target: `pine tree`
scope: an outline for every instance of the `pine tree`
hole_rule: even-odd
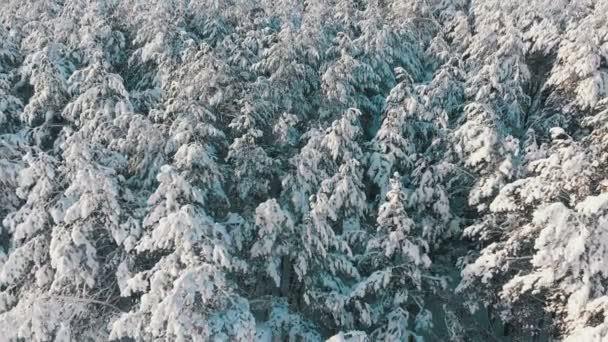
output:
[[[605,280],[608,173],[608,101],[606,97],[606,2],[594,0],[473,1],[461,0],[308,0],[34,1],[6,0],[0,13],[0,334],[8,341],[199,341],[339,341],[532,340],[601,341],[607,338]]]

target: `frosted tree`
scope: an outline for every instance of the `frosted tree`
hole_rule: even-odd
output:
[[[18,41],[18,37],[10,34],[11,32],[3,28],[0,31],[0,44],[1,48],[0,59],[0,88],[1,90],[0,97],[2,105],[0,113],[0,122],[3,128],[2,133],[6,133],[7,129],[17,123],[18,113],[22,110],[23,104],[21,100],[13,92],[12,82],[13,74],[17,71],[17,67],[21,61],[22,56],[19,50]]]
[[[523,293],[509,290],[518,278],[534,273],[536,257],[542,253],[542,223],[533,224],[540,220],[535,218],[546,206],[564,206],[571,208],[576,206],[594,193],[594,170],[598,165],[593,162],[594,157],[583,148],[580,143],[574,141],[559,127],[551,130],[553,140],[545,156],[528,162],[526,166],[526,176],[503,187],[489,206],[491,214],[485,215],[480,222],[467,228],[464,234],[468,236],[480,236],[481,241],[488,241],[478,257],[463,270],[460,290],[468,288],[474,284],[483,284],[479,289],[490,289],[485,304],[493,303],[499,306],[506,305],[503,318],[508,321],[524,322],[530,317],[538,317],[538,302],[531,301],[525,294],[531,287],[523,288]],[[538,290],[534,295],[549,299],[545,307],[550,310],[552,294]],[[492,297],[501,293],[511,292],[511,301],[506,301]],[[524,325],[520,328],[524,331],[533,327]],[[538,322],[537,326],[542,328],[542,322]]]
[[[308,143],[292,161],[297,168],[283,180],[286,203],[278,207],[277,202],[265,202],[257,208],[256,223],[260,218],[259,214],[264,213],[264,225],[258,225],[258,236],[251,252],[264,260],[262,271],[273,279],[280,294],[295,305],[302,313],[317,313],[318,317],[312,320],[328,327],[352,324],[351,320],[342,308],[349,280],[356,279],[359,274],[352,264],[352,253],[347,237],[361,233],[361,218],[366,209],[361,166],[352,158],[363,154],[356,140],[362,132],[357,119],[361,113],[351,108],[324,133],[314,131],[307,133],[310,137]],[[278,238],[289,231],[293,231],[290,239]],[[293,208],[293,214],[284,214],[285,208]],[[279,260],[272,255],[282,250]],[[265,227],[271,227],[274,232],[270,234]],[[285,244],[294,248],[284,248]],[[275,221],[271,222],[271,214]]]
[[[466,121],[458,127],[453,136],[457,143],[455,148],[456,154],[466,168],[475,171],[479,176],[474,178],[474,184],[469,194],[469,205],[475,206],[480,211],[487,210],[487,200],[493,198],[500,187],[513,177],[516,171],[516,166],[519,143],[517,139],[505,134],[499,119],[498,114],[487,105],[482,103],[470,103],[464,109]]]
[[[0,333],[8,341],[136,340],[300,341],[489,340],[502,337],[514,339],[606,340],[607,336],[603,231],[606,224],[608,104],[606,97],[606,2],[593,0],[474,1],[460,0],[311,0],[31,1],[7,0],[0,11]]]
[[[4,218],[8,211],[15,210],[19,204],[19,200],[16,194],[18,171],[22,168],[20,157],[26,152],[23,150],[25,136],[18,131],[22,126],[20,120],[20,114],[23,108],[23,101],[13,91],[13,75],[18,71],[17,67],[22,57],[19,50],[16,37],[12,36],[6,29],[0,29],[0,77],[0,180],[0,186],[3,190],[0,196],[0,218]]]
[[[297,214],[306,213],[309,209],[309,197],[315,194],[322,181],[335,173],[343,161],[353,158],[357,159],[362,157],[362,151],[357,140],[361,136],[362,132],[359,121],[360,113],[357,109],[349,109],[344,114],[342,118],[333,122],[325,133],[313,127],[301,137],[308,140],[306,145],[302,147],[299,153],[291,159],[291,163],[295,169],[293,174],[287,174],[283,181],[283,187]]]
[[[134,104],[140,112],[149,112],[159,100],[162,87],[169,88],[169,75],[180,59],[183,50],[194,43],[191,33],[186,30],[185,19],[181,14],[188,12],[186,2],[176,1],[169,3],[161,1],[154,4],[134,0],[119,3],[116,16],[117,20],[121,20],[132,35],[130,43],[132,50],[123,65],[124,71],[122,75],[131,92],[130,93]]]
[[[279,172],[276,168],[280,165],[278,161],[270,157],[264,148],[268,139],[265,135],[271,135],[270,127],[267,122],[272,120],[275,106],[263,95],[264,91],[272,91],[269,84],[257,81],[257,87],[263,91],[252,90],[253,94],[242,101],[240,112],[232,121],[229,126],[233,130],[236,137],[230,146],[227,158],[228,162],[234,166],[235,190],[241,200],[246,203],[250,199],[260,200],[267,197],[274,182],[279,182],[276,178]]]
[[[23,120],[34,127],[34,142],[44,148],[52,155],[57,154],[58,159],[36,150],[28,159],[31,166],[23,171],[22,197],[27,200],[21,209],[9,217],[6,224],[13,228],[9,234],[12,246],[20,248],[11,253],[12,260],[8,266],[22,263],[22,275],[31,274],[40,291],[28,294],[27,283],[22,298],[8,314],[11,321],[23,315],[33,317],[20,325],[16,335],[26,339],[45,340],[54,336],[58,338],[102,338],[108,335],[104,319],[118,309],[112,304],[116,288],[106,280],[114,274],[118,253],[112,249],[123,242],[128,235],[128,227],[121,226],[120,202],[124,193],[124,183],[114,170],[121,170],[125,159],[104,147],[112,138],[112,130],[108,126],[114,116],[122,114],[128,109],[128,101],[124,103],[126,95],[120,79],[106,73],[101,63],[96,63],[70,75],[72,66],[63,54],[64,47],[58,44],[49,44],[42,52],[29,55],[22,69],[22,82],[32,82],[35,90],[24,110]],[[70,122],[76,130],[67,127],[55,138],[57,123]],[[44,321],[44,316],[58,310],[57,320]],[[89,327],[81,330],[71,330],[84,321],[89,321]],[[32,295],[43,299],[39,304],[31,305]],[[94,134],[92,126],[102,125]],[[74,96],[74,101],[67,103],[68,96]],[[39,184],[31,177],[41,177]],[[35,315],[29,310],[39,311],[41,315]]]
[[[395,84],[392,83],[393,77],[389,74],[393,73],[394,68],[401,67],[416,81],[421,81],[426,78],[428,70],[425,65],[423,49],[437,32],[439,27],[435,19],[431,14],[430,4],[414,1],[404,0],[386,4],[379,1],[371,1],[366,5],[365,18],[362,22],[362,30],[368,33],[356,40],[361,44],[368,55],[374,60],[372,64],[379,72],[383,80],[385,91]]]
[[[321,56],[320,46],[314,44],[321,44],[319,33],[310,30],[308,26],[300,27],[292,23],[283,23],[279,31],[272,36],[278,41],[262,51],[260,61],[251,66],[259,75],[268,79],[269,88],[265,97],[270,99],[272,103],[280,113],[284,112],[303,117],[310,115],[312,110],[318,105],[319,99],[315,96],[319,86],[317,71]]]
[[[47,46],[31,54],[27,55],[20,70],[21,72],[21,81],[26,88],[30,84],[35,90],[21,114],[22,120],[32,126],[38,126],[46,123],[47,125],[53,122],[53,118],[58,117],[68,100],[67,83],[68,78],[74,70],[74,66],[67,55],[67,49],[61,44],[52,43]],[[39,140],[45,137],[45,124],[40,129],[41,132]]]
[[[187,169],[182,171],[166,164],[158,175],[159,187],[149,199],[150,210],[143,222],[141,238],[134,249],[143,257],[151,260],[152,268],[143,268],[129,259],[124,260],[118,272],[121,295],[127,297],[141,294],[140,303],[113,323],[111,338],[131,337],[137,340],[160,338],[183,340],[192,338],[199,339],[209,339],[214,338],[250,341],[255,330],[247,301],[234,292],[231,280],[226,275],[226,271],[243,266],[231,257],[231,240],[224,226],[216,222],[205,211],[203,205],[207,199],[205,188],[194,179],[189,179]],[[191,155],[177,153],[176,163],[183,168],[188,166],[195,167],[200,160],[191,160]]]
[[[420,102],[422,102],[426,111],[424,118],[434,124],[436,131],[444,130],[449,127],[450,121],[456,118],[459,113],[462,109],[464,100],[464,80],[465,76],[460,68],[460,61],[455,57],[451,57],[435,71],[432,79],[420,89]],[[450,57],[450,51],[446,52]]]
[[[498,21],[496,16],[502,13],[498,4],[489,3],[476,5],[475,10],[479,17],[478,24],[480,28],[479,33],[472,37],[471,43],[468,47],[466,65],[470,76],[466,82],[465,93],[468,103],[464,109],[462,120],[454,135],[457,140],[456,152],[466,168],[473,171],[476,176],[469,198],[469,204],[481,211],[485,210],[487,203],[501,186],[514,177],[517,171],[519,154],[519,142],[527,129],[526,124],[526,115],[530,102],[527,92],[531,75],[525,60],[526,46],[521,33],[515,24],[514,19],[507,10]],[[499,49],[489,49],[496,45]]]
[[[258,239],[252,247],[251,252],[252,257],[265,257],[265,272],[281,291],[283,295],[288,295],[288,283],[281,275],[280,266],[289,262],[285,259],[297,250],[298,246],[298,240],[294,241],[295,225],[292,219],[288,213],[284,212],[275,199],[271,199],[259,205],[256,209],[255,223],[258,228]]]
[[[367,173],[370,178],[378,186],[380,197],[384,196],[387,191],[391,172],[413,173],[414,178],[419,178],[423,172],[420,168],[425,168],[431,163],[440,163],[445,156],[440,152],[442,144],[446,144],[445,132],[448,122],[448,112],[459,99],[458,79],[452,79],[447,71],[438,73],[429,84],[417,86],[411,84],[412,81],[404,70],[397,70],[403,80],[392,90],[386,101],[384,119],[380,128],[371,142],[368,158],[369,167]],[[437,101],[434,95],[446,95],[446,102]],[[448,173],[444,172],[442,177],[432,181],[442,183]],[[421,180],[412,179],[412,186],[416,186]],[[443,164],[442,168],[448,172],[449,166]],[[447,96],[455,97],[451,102]],[[451,85],[455,88],[445,89]],[[442,84],[449,81],[448,85]]]
[[[316,206],[328,208],[327,214],[330,220],[336,224],[335,230],[354,245],[362,238],[363,230],[363,222],[367,209],[367,203],[364,191],[362,168],[361,164],[355,159],[347,159],[339,168],[338,172],[331,177],[322,182],[320,191],[316,194]]]
[[[534,254],[530,261],[532,268],[529,273],[517,275],[504,285],[502,295],[509,299],[516,298],[529,293],[535,294],[540,293],[549,295],[546,305],[549,310],[555,312],[558,317],[556,328],[565,336],[564,340],[569,341],[583,340],[598,341],[605,339],[608,332],[605,320],[603,316],[607,309],[606,304],[607,299],[602,283],[606,270],[604,266],[607,256],[607,247],[605,243],[606,228],[607,193],[594,196],[588,196],[578,203],[575,208],[569,208],[559,202],[544,206],[535,211],[529,230],[537,231],[538,236],[534,242]]]
[[[406,208],[407,196],[402,186],[400,176],[396,173],[390,182],[390,187],[385,200],[379,207],[376,231],[367,242],[365,253],[358,257],[359,267],[365,270],[366,276],[352,288],[349,298],[349,304],[359,324],[371,332],[371,338],[375,340],[398,340],[418,337],[419,330],[432,326],[430,313],[424,306],[424,300],[421,294],[429,285],[434,286],[432,277],[428,275],[428,269],[431,263],[429,256],[429,245],[416,229],[415,223],[409,216]]]
[[[411,84],[405,81],[394,87],[387,99],[387,106],[384,119],[380,128],[371,142],[369,160],[369,168],[367,173],[373,182],[378,186],[381,198],[385,195],[388,190],[389,182],[392,173],[406,170],[413,165],[416,148],[414,135],[415,129],[408,129],[408,119],[412,119],[410,122],[415,120],[416,110],[419,106],[417,95]]]
[[[379,77],[374,71],[369,64],[354,58],[361,53],[350,37],[344,33],[339,33],[333,42],[333,46],[329,48],[326,53],[330,60],[322,77],[322,87],[325,97],[330,101],[327,116],[334,115],[350,107],[362,109],[366,111],[374,108],[369,98],[362,95],[363,89],[367,87],[373,92],[378,91],[377,84],[379,81]]]
[[[278,162],[268,156],[266,152],[260,147],[256,145],[257,131],[249,132],[238,138],[231,144],[228,159],[235,167],[235,178],[238,183],[237,188],[237,192],[240,199],[244,201],[250,198],[263,198],[267,196],[271,189],[271,182],[278,181],[273,177],[277,174],[275,169],[278,165]]]
[[[230,233],[213,217],[230,205],[223,186],[224,177],[216,156],[218,149],[224,146],[225,135],[213,125],[217,120],[212,108],[222,100],[210,84],[204,93],[208,99],[201,99],[195,93],[195,86],[210,78],[209,69],[219,64],[212,57],[198,60],[195,51],[185,52],[186,65],[170,74],[174,81],[166,91],[167,101],[152,113],[158,121],[170,123],[166,132],[170,138],[163,149],[170,164],[161,167],[157,176],[158,188],[148,199],[147,212],[142,222],[142,233],[134,248],[139,257],[150,260],[151,267],[143,267],[132,258],[125,259],[121,265],[119,283],[122,297],[138,296],[141,300],[127,313],[122,315],[112,326],[111,338],[118,339],[128,336],[137,340],[146,340],[151,338],[184,339],[221,339],[250,340],[255,332],[247,301],[235,292],[235,285],[228,274],[244,269],[243,263],[231,256],[235,250]],[[199,73],[197,79],[184,76],[193,72]],[[134,324],[140,328],[134,330],[130,327]]]
[[[289,307],[286,300],[293,292],[293,282],[291,269],[294,260],[298,258],[299,251],[304,247],[304,240],[298,234],[298,228],[290,215],[281,208],[274,198],[261,204],[256,208],[255,225],[257,229],[257,237],[250,252],[254,260],[260,260],[262,264],[259,270],[263,272],[263,278],[267,278],[274,283],[274,292],[280,296],[264,297],[252,301],[252,310],[266,320],[266,324],[271,330],[273,336],[292,339],[300,338],[313,341],[320,339],[319,333],[313,324]],[[256,292],[267,293],[267,285],[258,284]]]
[[[2,303],[1,317],[3,322],[0,329],[7,334],[7,339],[11,340],[19,338],[40,341],[53,336],[61,329],[61,322],[70,320],[68,311],[58,312],[64,302],[48,296],[46,291],[53,280],[54,272],[50,262],[49,247],[51,236],[52,219],[47,209],[54,199],[59,183],[57,179],[57,160],[43,153],[36,156],[30,154],[25,157],[26,166],[19,172],[17,193],[25,202],[21,207],[7,215],[2,222],[3,231],[6,241],[3,245],[7,248],[1,262],[0,276]],[[45,316],[51,312],[55,312],[55,320]],[[79,312],[87,311],[83,305],[77,305]]]
[[[583,110],[592,109],[606,94],[604,89],[606,80],[605,51],[606,42],[603,38],[608,27],[604,13],[607,4],[599,2],[593,10],[582,14],[581,21],[573,21],[567,29],[557,51],[555,65],[547,82],[553,89],[554,94],[550,96],[549,103],[553,106],[568,106],[564,109],[565,114],[575,112],[576,108]],[[569,124],[571,119],[567,115],[561,116],[564,121],[555,123],[564,125]],[[563,102],[563,95],[567,95],[568,102]]]

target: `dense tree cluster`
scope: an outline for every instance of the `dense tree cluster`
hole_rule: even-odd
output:
[[[494,341],[608,341],[608,2],[603,0],[118,0],[6,0],[0,6],[0,338],[9,341]]]

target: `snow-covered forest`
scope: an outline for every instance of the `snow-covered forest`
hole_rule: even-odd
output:
[[[2,0],[0,10],[0,341],[119,341],[370,341],[526,341],[608,342],[608,0]]]

